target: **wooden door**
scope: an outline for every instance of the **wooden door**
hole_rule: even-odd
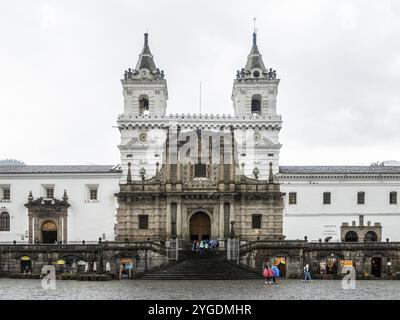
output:
[[[190,222],[190,236],[191,240],[203,240],[210,239],[211,237],[211,221],[209,217],[206,213],[200,212],[196,213],[191,217]]]

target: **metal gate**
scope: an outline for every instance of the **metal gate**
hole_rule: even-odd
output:
[[[229,261],[233,261],[239,264],[239,260],[240,256],[239,254],[240,246],[240,242],[238,238],[229,238],[227,241],[227,260]]]
[[[183,250],[183,240],[181,239],[171,239],[167,241],[166,240],[165,247],[168,260],[173,260],[178,261],[179,259],[179,251]]]

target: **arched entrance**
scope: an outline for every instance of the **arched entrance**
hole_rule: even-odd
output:
[[[189,227],[190,239],[191,241],[198,240],[206,240],[211,238],[211,220],[209,216],[205,213],[203,212],[198,212],[194,214],[193,214],[191,218],[190,217]]]
[[[358,237],[357,233],[353,231],[350,231],[346,233],[345,238],[345,242],[358,242]]]
[[[368,231],[365,235],[365,241],[368,242],[377,242],[378,238],[377,234],[373,231]]]
[[[42,234],[42,242],[46,244],[55,244],[53,243],[57,242],[57,226],[54,222],[50,221],[47,221],[43,223],[41,228]]]

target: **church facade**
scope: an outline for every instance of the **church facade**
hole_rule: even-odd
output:
[[[185,240],[225,239],[229,236],[238,236],[246,240],[269,239],[282,239],[283,194],[273,175],[278,172],[279,154],[279,132],[282,122],[281,116],[276,114],[276,98],[279,81],[274,70],[267,71],[257,47],[256,33],[253,37],[253,45],[245,67],[238,72],[233,84],[232,96],[234,111],[233,116],[219,115],[166,115],[168,92],[164,72],[156,68],[148,43],[148,35],[145,34],[144,46],[135,68],[127,70],[122,81],[124,96],[124,113],[118,117],[118,126],[121,133],[121,166],[123,174],[118,197],[117,230],[117,240],[135,240],[181,238]]]
[[[377,167],[359,166],[280,166],[279,157],[281,147],[279,133],[282,127],[282,118],[277,112],[277,100],[279,81],[275,70],[266,67],[257,45],[257,35],[253,34],[251,50],[244,67],[237,71],[232,90],[233,115],[186,114],[167,115],[168,92],[166,74],[157,67],[150,49],[148,35],[145,33],[144,44],[136,66],[125,71],[122,81],[124,108],[117,121],[121,137],[119,148],[122,162],[116,166],[0,166],[0,242],[45,243],[63,243],[109,241],[163,241],[177,237],[188,243],[193,240],[210,239],[224,240],[229,237],[237,237],[247,241],[299,239],[353,242],[399,240],[400,208],[396,195],[400,190],[400,167],[390,166]]]

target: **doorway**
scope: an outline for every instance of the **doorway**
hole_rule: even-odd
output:
[[[202,212],[198,212],[193,215],[190,219],[189,225],[190,239],[192,241],[197,240],[201,241],[202,240],[209,240],[211,237],[211,221],[209,217],[206,213]]]
[[[379,278],[381,277],[381,273],[382,259],[381,257],[373,257],[371,260],[371,275],[373,275],[375,277]]]
[[[44,222],[41,229],[42,233],[42,243],[47,244],[53,244],[57,242],[57,226],[54,222],[50,221],[46,221],[48,222]]]
[[[20,262],[20,272],[23,273],[31,273],[32,267],[32,265],[31,260],[29,256],[22,256]]]

